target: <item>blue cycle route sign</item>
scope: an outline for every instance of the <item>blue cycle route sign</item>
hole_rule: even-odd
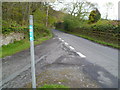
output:
[[[33,34],[34,36],[33,31],[33,25],[29,25],[30,33],[30,41],[33,41],[34,39],[34,37]]]

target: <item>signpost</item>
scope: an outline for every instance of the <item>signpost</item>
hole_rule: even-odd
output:
[[[30,15],[29,17],[29,21],[30,25],[29,26],[30,40],[30,44],[31,58],[31,65],[32,79],[32,88],[36,88],[36,83],[35,70],[35,65],[34,52],[34,38],[33,34],[34,36],[33,31],[33,15]]]

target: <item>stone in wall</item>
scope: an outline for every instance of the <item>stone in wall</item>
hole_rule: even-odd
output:
[[[2,42],[2,44],[0,44],[0,48],[2,45],[8,45],[9,43],[13,43],[15,41],[19,41],[23,39],[24,39],[24,34],[22,33],[13,33],[15,32],[11,33],[8,35],[2,35],[4,34],[0,35],[0,38]]]

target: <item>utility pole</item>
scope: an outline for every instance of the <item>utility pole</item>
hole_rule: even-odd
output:
[[[46,17],[46,28],[48,25],[48,20],[49,10],[49,6],[47,2],[46,7],[47,5]]]
[[[33,15],[30,15],[29,17],[29,21],[30,25],[29,25],[30,39],[30,44],[31,58],[31,66],[32,80],[32,88],[36,88],[36,83],[35,70],[35,64],[34,51],[34,38],[33,34],[34,36],[33,31]]]

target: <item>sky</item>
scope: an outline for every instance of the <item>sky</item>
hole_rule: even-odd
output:
[[[114,20],[118,20],[118,3],[120,0],[86,0],[86,1],[94,3],[97,3],[98,4],[98,8],[101,14],[101,17],[104,18],[105,18],[106,12],[105,4],[109,2],[113,3],[113,6],[111,10],[109,7],[108,15],[108,19]],[[61,4],[59,4],[54,7],[56,8],[54,9],[59,10],[65,6]],[[76,0],[64,0],[64,3],[72,2]],[[81,0],[77,0],[79,1]]]
[[[118,19],[118,3],[120,0],[86,0],[94,3],[97,3],[98,4],[98,8],[102,16],[100,16],[104,18],[105,17],[105,13],[106,9],[104,5],[108,2],[112,2],[113,4],[113,8],[111,9],[109,9],[108,15],[108,19],[116,19],[114,20]]]

